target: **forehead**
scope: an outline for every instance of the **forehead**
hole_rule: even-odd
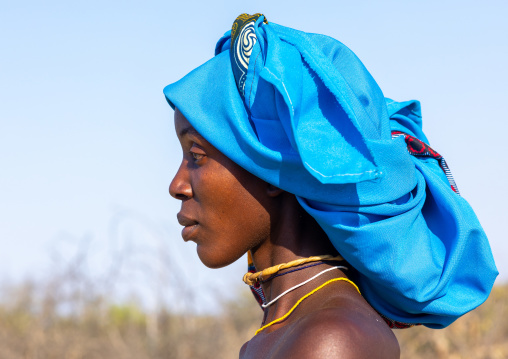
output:
[[[182,113],[176,107],[175,112],[174,118],[175,124],[175,129],[178,137],[180,138],[189,135],[197,136],[201,138],[203,137],[194,128],[188,121]]]

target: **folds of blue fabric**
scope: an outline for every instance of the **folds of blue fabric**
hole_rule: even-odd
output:
[[[459,317],[482,303],[487,298],[497,273],[487,239],[472,209],[464,199],[450,190],[436,161],[432,159],[424,160],[414,159],[419,182],[413,191],[398,201],[376,205],[355,207],[327,205],[317,202],[298,198],[301,205],[316,219],[340,253],[361,273],[359,285],[364,296],[375,309],[389,318],[406,323],[419,323],[436,328],[445,327]]]
[[[273,24],[259,24],[257,31],[258,41],[253,50],[243,99],[238,92],[230,63],[228,32],[218,43],[215,57],[180,80],[164,89],[167,100],[173,108],[177,107],[197,130],[213,145],[235,162],[260,178],[297,196],[301,204],[321,225],[336,248],[360,273],[359,284],[361,291],[373,307],[388,318],[407,323],[421,323],[431,327],[444,327],[461,315],[479,305],[487,298],[496,277],[497,272],[486,236],[469,204],[452,190],[436,160],[409,156],[403,137],[391,139],[390,130],[402,131],[429,143],[421,129],[420,104],[416,101],[400,103],[384,98],[376,83],[354,54],[338,41],[321,35],[307,34]]]

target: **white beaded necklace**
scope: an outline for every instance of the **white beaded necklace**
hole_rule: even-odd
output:
[[[325,273],[330,271],[334,269],[346,269],[347,271],[347,268],[343,266],[334,266],[336,267],[329,268],[322,271],[310,278],[299,284],[298,284],[282,293],[274,299],[267,303],[261,305],[264,309],[272,305],[273,304],[282,297],[292,291],[306,284],[320,276]]]

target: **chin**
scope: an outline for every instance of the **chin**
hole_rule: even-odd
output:
[[[224,267],[229,265],[233,263],[237,260],[242,257],[243,253],[239,256],[228,257],[221,251],[217,249],[207,248],[202,245],[198,245],[196,249],[199,258],[204,265],[209,268],[216,269]]]

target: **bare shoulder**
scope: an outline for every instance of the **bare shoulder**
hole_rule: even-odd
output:
[[[366,358],[395,359],[400,357],[400,350],[397,340],[391,330],[381,318],[372,310],[375,314],[358,311],[353,308],[323,308],[301,318],[290,327],[273,358],[328,358],[361,359]]]

